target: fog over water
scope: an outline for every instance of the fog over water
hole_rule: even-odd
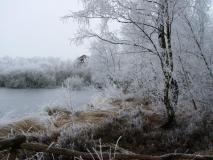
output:
[[[35,116],[39,114],[44,114],[45,112],[45,108],[49,107],[60,106],[72,106],[74,110],[83,110],[87,108],[87,104],[90,103],[90,102],[97,93],[97,91],[92,89],[88,89],[80,91],[71,91],[73,92],[68,94],[68,92],[64,89],[59,88],[57,89],[12,89],[0,88],[0,124],[8,120],[19,119],[23,117],[31,115]]]

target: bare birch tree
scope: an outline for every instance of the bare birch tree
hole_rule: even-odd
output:
[[[185,0],[181,1],[177,0],[82,0],[84,8],[78,12],[74,12],[65,16],[64,18],[72,18],[78,20],[83,27],[79,31],[77,35],[74,39],[78,42],[87,38],[96,38],[106,43],[122,46],[123,50],[129,53],[149,54],[159,61],[157,62],[153,59],[153,63],[158,63],[162,74],[164,78],[164,93],[163,100],[167,113],[167,121],[164,127],[170,127],[174,125],[176,121],[174,108],[176,107],[178,102],[179,88],[175,73],[176,67],[174,61],[175,53],[173,45],[173,41],[175,41],[174,30],[174,22],[178,16],[182,15],[189,5],[189,4],[196,2],[193,0]],[[94,20],[101,23],[99,30],[89,26]],[[116,25],[120,30],[120,32],[111,30],[110,27],[113,24],[118,24]],[[203,39],[201,35],[199,42],[200,45]],[[206,63],[206,64],[208,68],[208,63]],[[208,70],[210,70],[209,66]]]

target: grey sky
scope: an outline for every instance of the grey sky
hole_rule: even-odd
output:
[[[83,54],[88,54],[88,45],[76,46],[70,43],[68,39],[73,36],[77,29],[78,25],[72,21],[63,22],[59,19],[66,14],[71,10],[77,10],[80,8],[80,4],[79,0],[0,0],[0,56],[24,57],[43,56],[51,56],[67,58],[75,58]]]

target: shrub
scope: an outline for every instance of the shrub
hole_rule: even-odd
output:
[[[86,86],[85,82],[84,84],[84,79],[78,76],[73,76],[75,77],[70,77],[65,80],[63,84],[64,87],[71,90],[80,90]]]
[[[78,130],[78,134],[73,134],[73,130],[64,130],[59,139],[59,142],[63,147],[70,148],[82,151],[87,151],[88,147],[90,149],[95,143],[98,139],[102,139],[105,144],[114,143],[118,137],[122,136],[119,146],[134,152],[142,154],[156,154],[154,155],[163,154],[177,152],[186,153],[184,152],[193,153],[208,150],[213,147],[213,141],[212,143],[213,135],[213,129],[212,122],[213,124],[212,110],[208,110],[190,113],[189,115],[185,114],[176,118],[179,118],[178,125],[175,129],[171,130],[165,130],[155,125],[150,127],[150,123],[155,123],[152,117],[154,114],[149,115],[148,118],[140,109],[132,110],[128,110],[121,112],[118,117],[111,118],[106,121],[103,125],[95,128],[83,129],[83,131]],[[152,121],[147,121],[147,118]]]

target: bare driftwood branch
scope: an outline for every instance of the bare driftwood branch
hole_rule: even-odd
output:
[[[11,149],[14,151],[17,149],[23,149],[35,152],[42,152],[50,154],[58,155],[62,155],[69,158],[69,159],[73,159],[76,157],[82,157],[82,159],[87,160],[99,160],[99,155],[95,154],[86,153],[67,149],[54,147],[43,144],[35,143],[25,143],[27,137],[23,136],[16,136],[16,137],[0,141],[0,150]],[[121,154],[117,153],[116,155],[115,153],[115,160],[181,160],[192,160],[190,159],[197,160],[213,160],[213,156],[207,155],[203,156],[205,155],[186,154],[176,153],[168,154],[160,156],[141,155],[135,154]],[[103,160],[109,160],[109,154],[105,152],[101,154],[103,158]],[[12,152],[11,155],[10,159],[13,160],[16,156],[13,154],[16,152]]]
[[[196,160],[213,160],[213,156],[207,155],[208,156],[190,154],[172,153],[173,154],[168,154],[160,156],[139,155],[137,154],[116,154],[115,159],[118,160],[141,160],[181,160],[179,159],[187,160],[191,159]],[[81,157],[85,160],[93,160],[92,156],[96,159],[98,160],[98,156],[95,154],[90,154],[82,152],[74,151],[66,149],[50,147],[48,145],[28,143],[23,143],[21,146],[22,149],[30,150],[38,152],[43,152],[58,155],[63,155],[69,157]],[[107,153],[102,153],[103,159],[104,160],[109,160],[109,154]]]
[[[69,150],[69,149],[60,148],[50,147],[47,145],[35,143],[23,143],[22,145],[21,143],[21,148],[27,150],[38,152],[42,152],[58,155],[62,155],[72,157],[80,157],[80,156],[82,157],[89,156],[89,154],[81,152]]]
[[[21,135],[17,136],[16,137],[3,140],[0,141],[0,150],[3,150],[13,148],[19,148],[20,146],[20,144],[24,143],[26,141],[26,137]]]

